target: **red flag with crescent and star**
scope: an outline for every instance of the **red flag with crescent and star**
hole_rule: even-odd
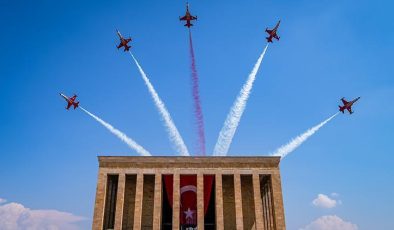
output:
[[[180,221],[181,225],[184,225],[193,226],[197,225],[197,176],[193,175],[181,175],[180,178]]]
[[[190,226],[197,226],[197,175],[180,175],[180,221],[181,225]],[[208,208],[212,186],[213,176],[209,175],[204,175],[204,213],[205,215]],[[166,188],[168,200],[172,208],[173,200],[173,175],[164,175],[165,188]]]

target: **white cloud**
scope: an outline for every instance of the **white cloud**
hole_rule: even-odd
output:
[[[70,213],[57,211],[58,210],[32,210],[23,206],[22,204],[16,203],[7,203],[9,204],[0,205],[0,230],[77,230],[82,229],[78,226],[78,222],[86,219],[86,218],[74,215]]]
[[[7,202],[7,200],[2,198],[0,198],[0,204]]]
[[[330,209],[328,208],[333,208],[342,203],[340,200],[336,200],[331,198],[324,194],[318,194],[317,198],[315,198],[312,202],[313,205],[317,207],[324,208]]]
[[[330,196],[335,198],[339,197],[339,194],[335,192],[333,192],[330,194],[332,195]]]
[[[328,216],[323,216],[315,220],[311,223],[303,228],[299,229],[302,230],[358,230],[358,226],[355,224],[343,220],[339,217],[335,215],[326,215]]]

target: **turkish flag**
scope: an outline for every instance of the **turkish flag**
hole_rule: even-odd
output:
[[[194,227],[197,225],[197,175],[180,175],[180,223],[187,226]],[[213,178],[215,177],[208,175],[204,175],[204,215],[208,208],[212,186]],[[173,202],[173,175],[164,175],[165,186],[166,188],[168,200],[172,208]]]
[[[191,227],[195,227],[197,224],[197,176],[195,175],[181,175],[180,178],[180,197],[181,195],[180,204],[180,221],[181,225],[187,225]]]

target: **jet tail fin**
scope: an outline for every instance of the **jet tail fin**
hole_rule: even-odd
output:
[[[75,102],[74,105],[74,109],[75,109],[79,106],[79,102]]]

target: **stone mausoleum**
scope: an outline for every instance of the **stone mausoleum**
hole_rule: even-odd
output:
[[[99,169],[93,223],[93,230],[159,229],[186,230],[216,230],[285,230],[285,222],[279,165],[280,157],[146,157],[124,156],[99,156]]]

